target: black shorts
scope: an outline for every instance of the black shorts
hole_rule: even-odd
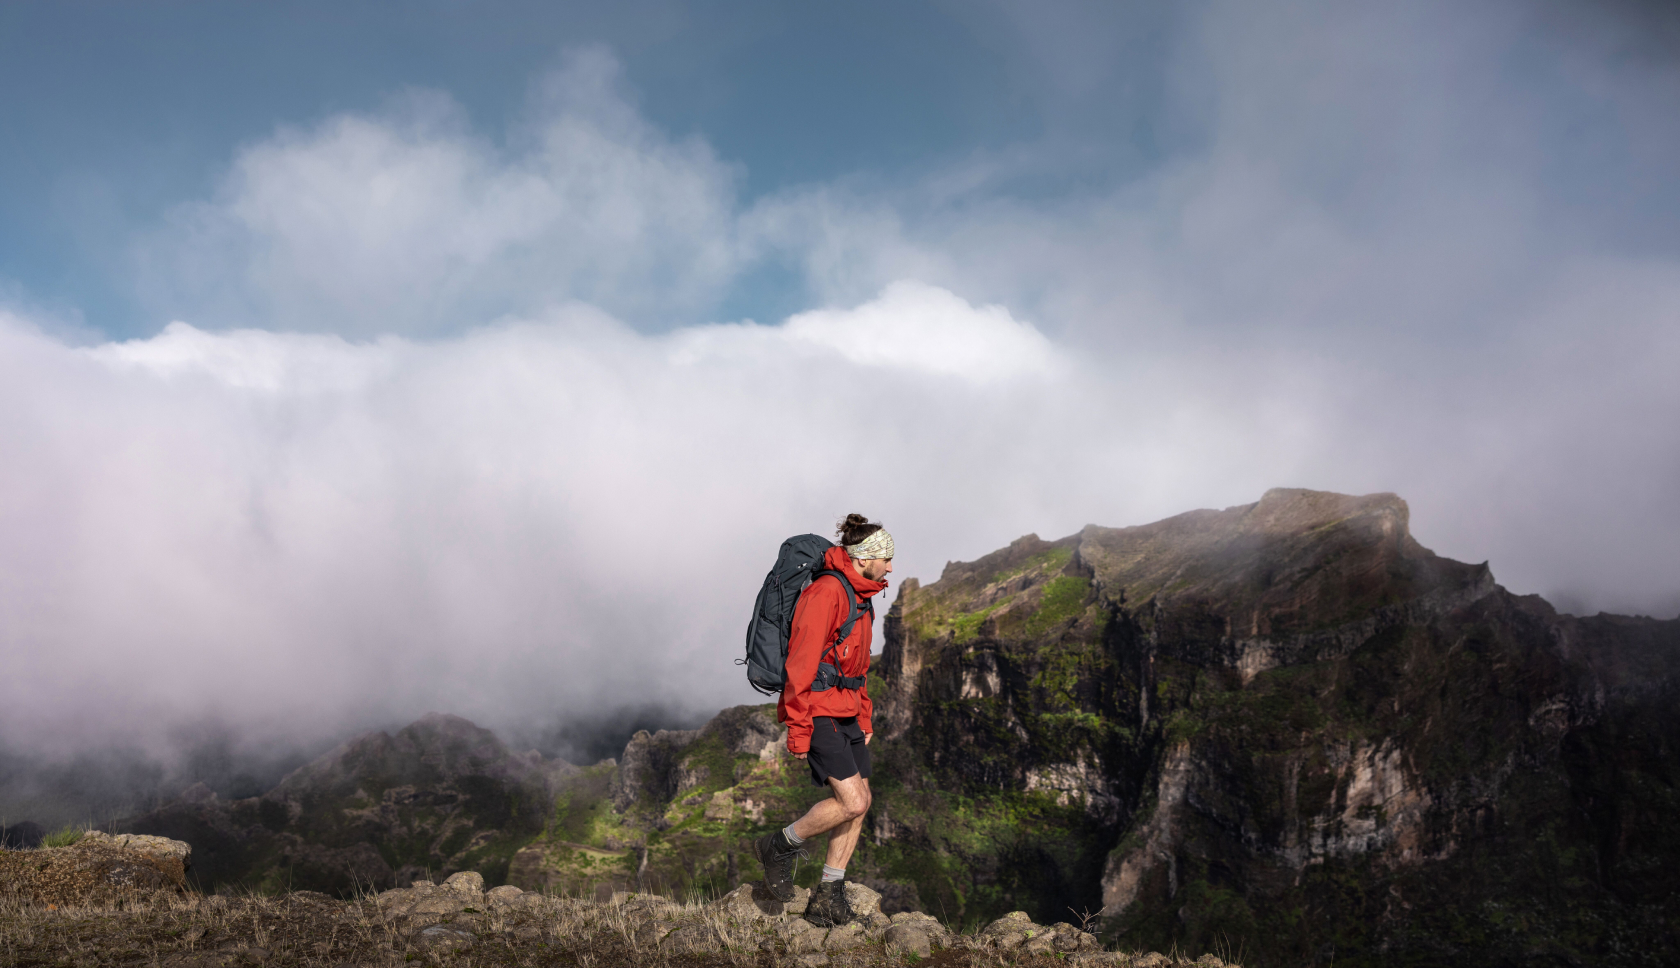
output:
[[[837,718],[819,716],[813,717],[811,739],[807,758],[814,784],[820,787],[828,785],[829,779],[844,779],[860,775],[867,780],[871,775],[871,760],[864,734],[855,717]]]

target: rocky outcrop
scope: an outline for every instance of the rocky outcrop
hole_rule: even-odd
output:
[[[882,838],[962,858],[970,871],[1003,879],[1032,870],[1039,904],[1058,895],[1065,908],[1102,911],[1109,933],[1125,943],[1205,949],[1221,937],[1246,945],[1252,963],[1372,963],[1395,959],[1467,964],[1537,952],[1561,961],[1602,959],[1633,936],[1652,949],[1668,945],[1680,899],[1680,841],[1662,820],[1680,801],[1670,778],[1680,771],[1680,726],[1669,713],[1680,685],[1680,621],[1559,615],[1539,598],[1510,595],[1487,568],[1438,558],[1410,537],[1407,505],[1394,495],[1353,496],[1276,489],[1252,505],[1186,514],[1138,528],[1090,528],[1054,542],[1029,536],[974,563],[952,563],[932,586],[907,580],[888,618],[878,717],[899,774],[916,786],[955,785],[975,802],[1054,821],[1054,836],[1022,829],[1007,851],[975,850],[936,825],[893,822]]]
[[[476,866],[503,880],[514,852],[543,830],[558,789],[577,767],[530,752],[512,752],[491,733],[459,717],[433,713],[395,733],[375,732],[359,736],[297,770],[260,797],[225,802],[198,784],[158,810],[113,825],[124,834],[159,834],[200,845],[193,873],[207,890],[223,886],[263,890],[305,888],[339,895],[406,884],[429,871],[443,873]]]
[[[161,892],[172,893],[187,889],[186,870],[192,852],[188,844],[159,837],[111,836],[89,830],[69,846],[0,851],[0,893],[12,895],[22,901],[50,907],[114,903]]]

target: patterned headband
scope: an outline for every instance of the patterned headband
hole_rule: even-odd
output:
[[[883,528],[872,533],[857,544],[844,546],[846,551],[850,557],[857,560],[880,559],[890,559],[894,557],[894,542],[892,536]]]

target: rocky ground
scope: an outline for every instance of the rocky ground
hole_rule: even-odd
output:
[[[1192,964],[1159,954],[1104,951],[1095,937],[1070,924],[1036,925],[1020,911],[998,919],[974,934],[958,934],[924,913],[902,912],[889,917],[879,913],[879,895],[862,885],[849,885],[848,897],[860,917],[842,928],[820,929],[802,918],[807,890],[785,905],[769,897],[760,885],[745,884],[721,898],[680,902],[657,895],[618,893],[604,900],[565,897],[504,886],[487,890],[477,872],[459,872],[446,880],[342,900],[306,890],[279,895],[205,896],[185,888],[186,845],[157,838],[130,839],[94,836],[72,847],[0,852],[0,963],[19,966],[284,966],[507,965],[573,965],[591,968],[621,965],[879,966],[923,963],[944,966],[1060,965],[1065,964],[1160,968]],[[1221,960],[1205,955],[1196,966],[1222,968]]]

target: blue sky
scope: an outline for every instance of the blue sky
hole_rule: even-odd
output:
[[[736,167],[744,200],[790,186],[846,178],[904,180],[982,152],[1063,136],[1104,150],[1063,176],[1112,179],[1117,158],[1134,169],[1158,157],[1160,39],[1170,15],[1143,7],[1088,19],[1101,37],[1085,39],[1078,54],[1125,56],[1126,64],[1067,70],[1066,77],[1045,77],[1044,54],[1014,36],[1013,15],[964,4],[627,3],[623,4],[463,3],[130,4],[126,3],[10,3],[0,10],[0,57],[8,66],[0,119],[14,146],[0,162],[0,271],[28,297],[84,313],[99,330],[126,335],[153,332],[161,325],[126,290],[116,250],[128,234],[162,217],[170,207],[210,193],[236,147],[267,137],[281,124],[305,124],[336,113],[377,111],[407,88],[444,90],[493,138],[518,114],[534,78],[570,48],[604,44],[621,61],[639,111],[674,137],[702,137]],[[723,310],[791,309],[791,294],[748,284]],[[1058,177],[1043,177],[1026,190],[1056,193]]]
[[[160,750],[183,715],[259,733],[306,710],[318,736],[443,708],[507,729],[538,728],[558,703],[582,714],[643,694],[701,708],[752,698],[723,661],[778,541],[856,510],[885,519],[899,538],[898,576],[925,580],[1031,531],[1047,537],[1253,501],[1273,485],[1403,495],[1421,541],[1573,611],[1680,612],[1680,185],[1680,20],[1666,3],[1044,3],[9,3],[0,8],[0,477],[0,655],[23,674],[0,683],[0,732],[75,746],[149,727]],[[650,603],[644,548],[704,540],[717,584],[680,581]],[[181,712],[179,668],[211,702]]]

